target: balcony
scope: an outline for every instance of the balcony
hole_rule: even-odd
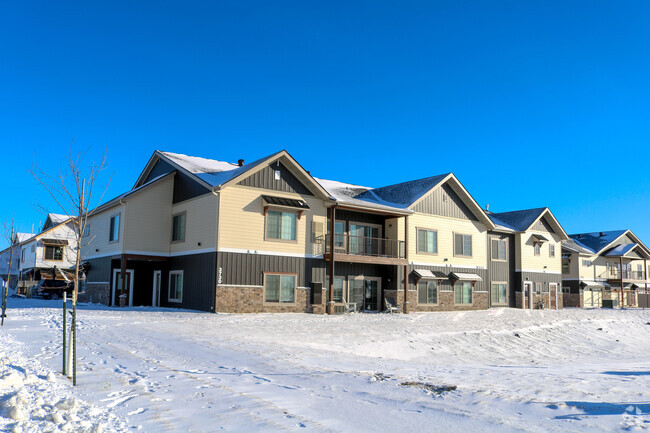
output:
[[[361,236],[356,236],[345,234],[336,234],[334,240],[334,261],[382,264],[407,264],[405,257],[405,242],[400,240]],[[321,244],[324,257],[328,260],[331,258],[330,245],[330,236],[329,234],[324,237],[324,242]]]
[[[621,278],[624,280],[645,281],[646,279],[645,275],[643,271],[629,271],[625,269],[621,271],[617,268],[611,268],[601,275],[601,278],[604,278],[608,280],[620,280]]]

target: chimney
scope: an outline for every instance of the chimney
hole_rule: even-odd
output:
[[[238,162],[238,166],[241,167],[245,164],[245,160],[243,159],[239,159]]]
[[[604,233],[603,232],[599,232],[599,237],[603,237],[604,235]]]

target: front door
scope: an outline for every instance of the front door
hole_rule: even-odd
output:
[[[122,273],[120,269],[113,269],[113,283],[112,294],[113,306],[119,306],[120,304],[119,297],[121,293],[122,287]],[[126,306],[132,306],[133,294],[133,278],[134,270],[126,270],[126,279],[125,286],[127,298]]]
[[[557,309],[557,284],[553,283],[549,283],[549,301],[550,309]]]
[[[523,309],[530,308],[531,310],[533,306],[532,287],[532,282],[524,282],[524,290],[522,303]],[[527,302],[529,306],[527,308]]]
[[[161,277],[161,270],[155,270],[153,276],[153,283],[152,302],[152,306],[156,307],[160,307],[160,299]]]

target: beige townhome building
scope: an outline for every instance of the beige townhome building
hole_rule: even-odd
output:
[[[149,305],[223,312],[379,312],[391,307],[409,311],[424,311],[482,309],[492,306],[516,306],[517,269],[549,274],[561,270],[560,252],[553,258],[528,259],[528,254],[536,254],[520,231],[502,224],[500,229],[452,173],[373,189],[314,177],[284,150],[250,163],[230,163],[156,150],[144,168],[131,190],[92,210],[82,252],[87,272],[87,298],[112,305]],[[553,246],[564,233],[548,210],[525,233],[537,233]],[[492,238],[512,237],[504,256],[498,243],[492,260]],[[507,269],[501,274],[489,275],[490,263]],[[516,259],[525,263],[516,268]]]
[[[638,306],[638,295],[641,291],[648,293],[648,262],[650,251],[640,239],[630,230],[619,230],[588,233],[572,234],[569,240],[563,244],[563,285],[565,293],[565,306],[595,308],[605,306]]]

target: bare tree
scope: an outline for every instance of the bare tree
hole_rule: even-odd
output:
[[[92,162],[86,166],[82,165],[86,153],[80,153],[73,155],[72,148],[66,159],[67,167],[57,175],[53,175],[43,170],[35,164],[30,172],[35,178],[47,191],[64,214],[70,218],[73,224],[76,244],[74,271],[74,286],[72,298],[72,336],[73,384],[76,385],[76,326],[77,304],[79,289],[80,270],[82,263],[82,239],[88,223],[88,219],[94,209],[101,201],[110,183],[110,177],[98,201],[94,201],[93,196],[96,183],[100,175],[106,168],[106,150],[100,163]]]
[[[9,244],[9,260],[6,280],[3,285],[2,292],[2,299],[1,326],[4,326],[4,323],[6,315],[6,309],[8,292],[11,276],[13,262],[14,250],[18,243],[17,232],[15,225],[15,220],[12,218],[10,225],[4,224],[5,237]]]

